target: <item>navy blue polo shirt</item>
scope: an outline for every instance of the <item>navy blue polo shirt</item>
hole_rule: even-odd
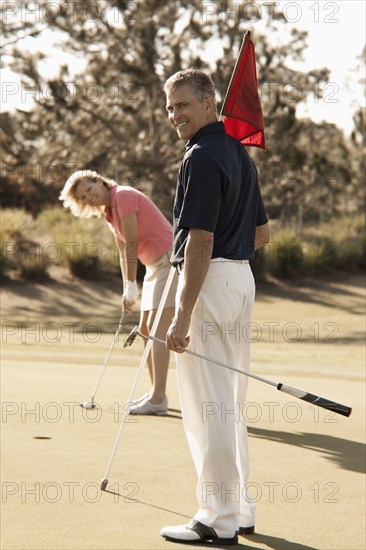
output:
[[[173,215],[173,225],[174,239],[172,264],[175,266],[184,260],[184,252],[190,228],[202,229],[214,233],[214,244],[212,258],[221,257],[234,260],[252,259],[254,252],[256,226],[266,224],[268,219],[260,192],[256,167],[243,145],[226,133],[223,122],[214,122],[203,127],[185,144],[186,151],[178,173],[177,184]]]

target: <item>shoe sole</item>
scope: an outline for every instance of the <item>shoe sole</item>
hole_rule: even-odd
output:
[[[154,411],[146,413],[134,412],[131,411],[130,414],[136,416],[167,416],[168,412],[166,411],[158,412],[154,412]]]
[[[253,526],[254,527],[240,528],[239,529],[238,534],[244,536],[251,535],[255,533],[255,527]]]
[[[208,545],[210,544],[215,545],[213,544],[220,545],[238,545],[239,541],[237,536],[230,538],[221,538],[217,537],[209,539],[205,538],[201,538],[196,540],[186,540],[174,538],[165,535],[161,535],[165,540],[177,543],[186,544],[188,545],[201,544],[203,543]]]

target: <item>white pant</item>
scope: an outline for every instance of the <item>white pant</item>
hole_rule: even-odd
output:
[[[188,354],[176,354],[178,381],[184,426],[198,478],[196,497],[200,507],[194,519],[232,536],[239,526],[246,527],[255,525],[255,504],[246,492],[248,481],[248,451],[247,428],[242,414],[247,390],[248,377]],[[249,264],[215,259],[210,264],[208,272],[193,312],[189,332],[190,340],[189,349],[242,370],[249,370],[250,340],[250,326],[255,293],[255,284]],[[179,278],[176,300],[178,305],[183,281],[183,271]]]

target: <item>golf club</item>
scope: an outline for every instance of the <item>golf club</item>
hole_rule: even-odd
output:
[[[118,326],[114,335],[106,357],[95,386],[92,394],[90,402],[80,403],[81,407],[88,410],[93,409],[97,406],[94,401],[96,393],[105,371],[108,363],[115,344],[116,343],[124,321],[125,314],[125,310],[123,310],[119,322]]]
[[[108,465],[104,477],[101,481],[101,490],[103,491],[107,488],[109,474],[121,437],[126,418],[129,415],[131,402],[133,401],[134,393],[145,366],[152,344],[152,338],[146,340],[148,340],[145,348],[131,389],[129,398],[124,408],[124,413],[118,432]],[[151,330],[150,334],[154,336],[160,321],[161,315],[163,311],[176,271],[175,267],[171,267],[167,279]]]
[[[236,368],[221,362],[205,356],[186,348],[183,351],[210,362],[224,367],[275,387],[280,391],[284,392],[292,396],[303,400],[336,413],[344,416],[349,417],[352,411],[352,408],[341,404],[307,392],[279,383],[271,381],[259,376]],[[145,339],[151,339],[165,345],[164,341],[153,336],[152,335],[146,336],[141,333],[136,325],[124,342],[124,347],[131,346],[138,335]]]

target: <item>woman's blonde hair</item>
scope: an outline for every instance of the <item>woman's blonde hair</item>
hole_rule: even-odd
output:
[[[104,206],[93,206],[84,204],[76,195],[76,191],[78,186],[82,181],[87,180],[94,183],[99,179],[110,190],[114,185],[118,185],[113,180],[106,178],[94,171],[90,170],[80,170],[73,173],[66,182],[59,196],[59,200],[62,201],[65,208],[69,208],[74,216],[82,218],[89,218],[93,216],[100,217],[104,212]]]

